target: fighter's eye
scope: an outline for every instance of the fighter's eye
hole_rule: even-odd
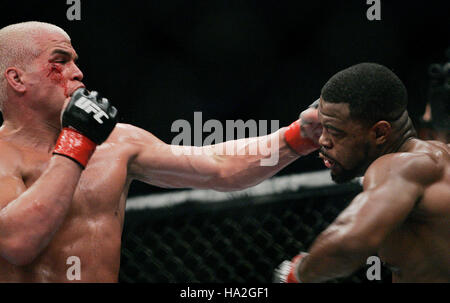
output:
[[[329,133],[334,136],[338,136],[341,134],[339,133],[334,131],[330,131],[329,129]]]
[[[343,133],[339,133],[333,132],[335,133],[331,133],[332,136],[336,138],[341,138],[345,135]]]
[[[339,137],[343,136],[344,133],[333,128],[327,127],[325,127],[328,133],[333,136],[335,137]]]
[[[52,61],[55,63],[64,64],[68,62],[69,61],[65,58],[56,58]]]

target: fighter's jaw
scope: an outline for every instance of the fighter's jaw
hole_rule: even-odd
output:
[[[335,165],[330,171],[330,176],[331,174],[332,179],[335,183],[340,184],[352,181],[355,178],[364,176],[365,173],[370,164],[371,163],[367,164],[369,162],[364,162],[363,164],[357,165],[350,169],[346,169],[339,165]]]
[[[339,184],[340,183],[344,183],[350,181],[353,177],[350,178],[350,174],[354,174],[354,171],[352,170],[345,169],[340,163],[331,158],[330,158],[323,153],[319,151],[319,156],[323,161],[325,166],[330,169],[330,174],[332,178],[333,181]]]

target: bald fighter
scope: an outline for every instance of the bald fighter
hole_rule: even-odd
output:
[[[321,127],[317,120],[317,109],[312,108],[303,112],[303,116],[288,128],[283,128],[272,134],[247,140],[242,139],[204,147],[191,147],[200,150],[200,155],[183,156],[184,147],[165,144],[150,133],[131,125],[117,124],[117,110],[97,93],[87,91],[82,83],[83,75],[75,63],[77,55],[66,32],[53,25],[37,22],[25,22],[0,29],[0,106],[4,119],[0,132],[0,282],[67,282],[68,259],[76,256],[81,262],[81,282],[116,282],[118,278],[126,197],[132,180],[138,180],[154,185],[169,188],[207,188],[222,191],[239,190],[259,183],[298,158],[317,149],[317,132]],[[278,142],[279,162],[273,166],[261,166],[259,161],[272,155],[240,153],[233,155],[219,154],[223,146],[234,145],[240,150],[259,150],[255,146],[270,146],[271,142]]]
[[[324,129],[319,141],[321,147],[319,152],[334,181],[339,183],[348,181],[355,177],[364,175],[363,190],[324,232],[320,234],[307,252],[303,252],[289,261],[283,262],[275,272],[275,282],[320,282],[349,275],[365,264],[368,257],[377,254],[391,270],[393,282],[450,282],[450,162],[449,145],[436,141],[424,141],[417,139],[407,111],[407,92],[401,80],[387,68],[378,64],[364,63],[353,66],[334,75],[322,88],[319,109],[319,119]]]

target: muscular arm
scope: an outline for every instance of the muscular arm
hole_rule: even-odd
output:
[[[291,150],[285,142],[284,135],[285,127],[272,134],[255,138],[234,140],[210,146],[194,147],[175,146],[166,144],[144,130],[130,126],[126,126],[126,132],[130,133],[129,139],[138,150],[129,165],[129,174],[134,178],[147,183],[162,187],[175,188],[207,188],[222,191],[238,190],[257,184],[270,177],[300,156]],[[265,167],[262,163],[271,164]]]
[[[73,161],[60,156],[53,156],[46,171],[40,177],[30,188],[26,188],[20,175],[9,174],[7,164],[1,164],[0,170],[0,256],[9,262],[18,266],[29,264],[47,245],[63,221],[69,208],[75,188],[81,174],[81,168]]]
[[[83,88],[75,90],[70,98],[66,99],[61,116],[61,124],[62,128],[56,141],[47,168],[28,190],[24,183],[21,168],[24,161],[14,147],[8,143],[0,143],[0,256],[15,265],[25,265],[31,263],[36,257],[48,244],[64,220],[71,204],[75,190],[82,172],[82,167],[86,166],[95,149],[107,139],[113,130],[117,122],[117,110],[104,98],[100,98],[96,91],[89,92]],[[6,122],[2,129],[3,133],[10,133],[7,137],[12,142],[14,137],[11,133],[15,133],[17,139],[20,128],[25,135],[28,128],[23,126],[25,120],[16,119],[17,125]],[[97,111],[93,116],[92,111],[79,105],[80,101]],[[101,114],[101,120],[96,114]],[[45,133],[41,137],[45,139]]]
[[[378,249],[387,235],[404,221],[422,195],[425,187],[436,179],[440,171],[436,163],[427,156],[391,154],[383,157],[374,162],[366,173],[364,184],[364,192],[358,195],[351,203],[325,231],[314,242],[307,257],[301,263],[298,269],[298,276],[302,282],[319,282],[349,275],[355,271],[364,264],[369,256],[376,254]]]
[[[128,176],[156,186],[174,188],[204,188],[225,191],[240,190],[257,184],[270,177],[302,155],[306,155],[319,147],[317,142],[322,132],[322,127],[318,119],[317,101],[300,114],[300,118],[289,126],[281,129],[269,135],[228,141],[220,144],[199,147],[167,145],[146,131],[130,126],[122,126],[122,133],[134,151],[129,163]]]

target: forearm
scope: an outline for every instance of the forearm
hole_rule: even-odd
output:
[[[228,141],[213,145],[199,146],[169,145],[164,143],[152,135],[140,129],[132,128],[134,136],[129,136],[130,145],[134,147],[136,156],[130,158],[128,173],[133,178],[157,186],[169,188],[193,188],[212,189],[220,191],[230,191],[243,189],[257,184],[270,177],[303,155],[309,154],[318,148],[311,131],[306,135],[301,134],[300,119],[288,126],[268,135]],[[306,128],[310,127],[313,123],[309,123]]]
[[[286,143],[284,139],[284,134],[286,127],[279,130],[269,135],[245,139],[241,139],[227,142],[209,147],[204,147],[213,150],[213,156],[220,170],[217,178],[211,181],[212,184],[215,189],[224,191],[229,190],[241,189],[255,185],[272,176],[285,167],[300,157],[300,155],[293,151]]]
[[[71,203],[75,189],[82,171],[79,165],[69,159],[55,155],[51,160],[47,169],[31,187],[0,211],[0,239],[2,251],[2,256],[11,261],[22,263],[34,258],[49,242],[63,221],[67,213]]]
[[[333,279],[350,275],[363,265],[370,254],[365,246],[352,243],[344,237],[336,236],[333,231],[329,233],[326,231],[319,236],[312,246],[308,255],[302,261],[297,269],[297,275],[302,282],[322,282]]]

